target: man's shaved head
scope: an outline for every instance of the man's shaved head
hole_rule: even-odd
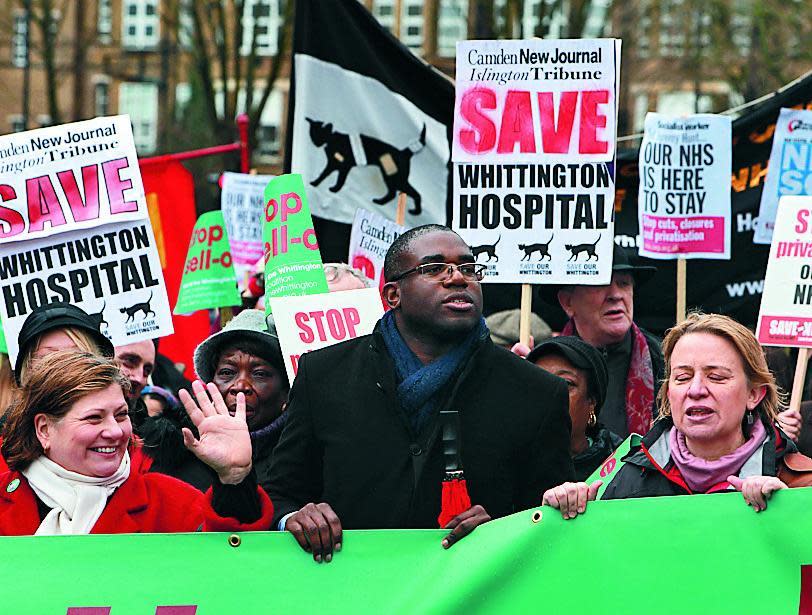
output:
[[[457,234],[452,230],[445,226],[437,224],[427,224],[410,229],[398,237],[391,245],[387,252],[385,257],[383,273],[386,282],[397,276],[405,270],[402,264],[403,256],[408,253],[413,242],[417,239],[427,234],[438,232]]]

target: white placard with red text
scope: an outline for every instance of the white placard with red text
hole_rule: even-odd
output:
[[[18,331],[33,309],[55,302],[70,302],[83,308],[97,320],[101,330],[116,346],[159,337],[173,333],[172,319],[153,231],[150,222],[129,116],[114,116],[0,136],[0,312],[11,361],[16,360]]]
[[[33,239],[109,223],[139,220],[148,217],[146,201],[133,139],[129,116],[113,116],[0,136],[0,243]]]
[[[695,258],[728,260],[730,256],[731,214],[732,130],[730,116],[699,114],[683,117],[671,117],[655,113],[647,113],[645,121],[645,132],[639,155],[639,174],[638,217],[642,238],[639,252],[641,256],[657,259]]]
[[[82,308],[97,322],[101,331],[117,346],[173,334],[172,318],[155,240],[149,218],[138,221],[123,222],[22,242],[0,244],[0,313],[12,365],[16,359],[18,334],[25,320],[36,307],[55,302],[69,302]]]
[[[452,226],[471,247],[478,262],[486,264],[485,282],[553,284],[605,284],[611,277],[613,238],[614,167],[617,106],[616,96],[620,61],[620,41],[615,39],[576,40],[524,40],[464,41],[457,44],[455,119],[453,133],[453,181]]]
[[[783,196],[779,201],[757,325],[757,336],[760,344],[777,346],[812,347],[812,197],[802,196]]]
[[[406,231],[408,227],[399,225],[379,214],[360,208],[356,211],[350,238],[348,264],[362,272],[373,281],[376,288],[382,288],[384,283],[383,274],[383,268],[386,252],[397,237]]]
[[[289,380],[292,384],[298,367],[299,357],[304,353],[371,333],[384,312],[379,292],[374,288],[310,295],[269,298]]]

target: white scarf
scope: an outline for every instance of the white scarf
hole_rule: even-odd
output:
[[[65,469],[43,455],[32,462],[22,473],[26,478],[37,497],[52,510],[45,516],[34,535],[89,534],[105,508],[109,497],[118,487],[126,481],[130,473],[130,457],[126,451],[120,466],[111,476],[100,478],[85,476]]]

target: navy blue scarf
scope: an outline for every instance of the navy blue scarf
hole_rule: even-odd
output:
[[[436,410],[442,391],[452,376],[469,356],[475,345],[490,334],[483,317],[479,322],[459,345],[427,365],[423,364],[408,346],[397,329],[393,311],[389,311],[381,319],[381,332],[388,350],[394,361],[397,374],[398,384],[397,393],[400,404],[408,419],[414,435],[418,434],[431,418]]]

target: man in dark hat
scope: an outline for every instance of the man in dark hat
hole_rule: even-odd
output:
[[[484,265],[476,263],[470,249],[458,235],[444,226],[428,225],[409,230],[394,241],[385,258],[383,296],[390,308],[372,334],[303,355],[290,393],[287,423],[273,456],[267,490],[274,503],[276,527],[289,531],[317,561],[330,561],[342,543],[342,529],[445,527],[443,546],[447,548],[486,521],[538,505],[544,486],[574,475],[569,452],[569,422],[566,383],[493,344],[482,316],[481,281]]]
[[[614,245],[611,284],[600,286],[580,285],[558,286],[550,289],[543,295],[549,300],[553,294],[569,319],[561,335],[575,335],[604,352],[609,370],[609,382],[604,404],[600,411],[601,420],[609,430],[624,438],[631,433],[646,434],[656,416],[656,391],[664,370],[664,362],[659,339],[634,324],[634,287],[648,280],[657,271],[655,267],[634,265],[623,249]]]

